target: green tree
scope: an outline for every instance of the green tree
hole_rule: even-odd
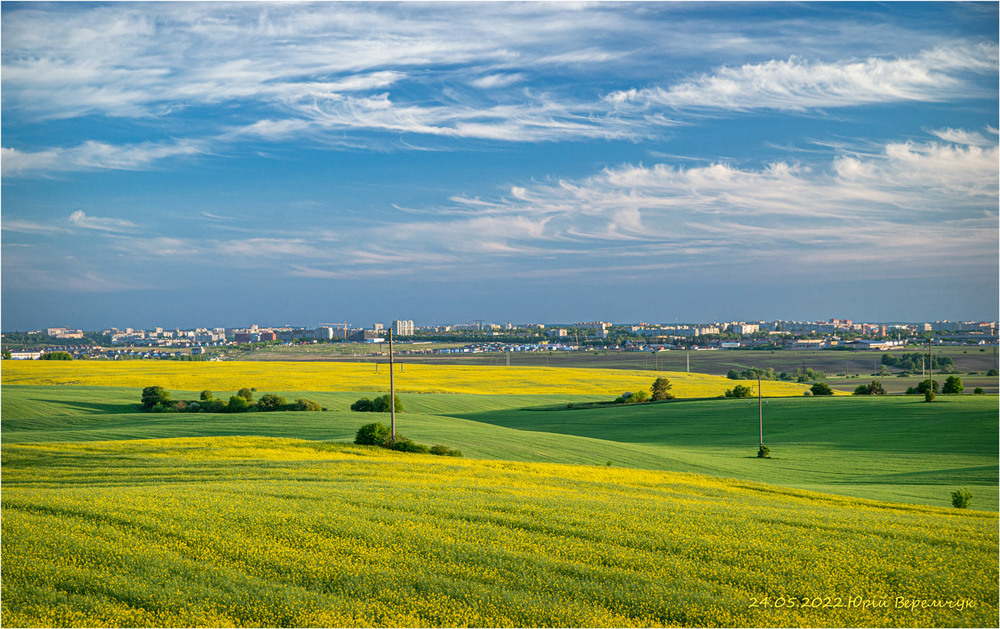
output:
[[[143,388],[141,400],[144,410],[149,410],[158,404],[169,402],[170,398],[170,393],[160,386],[152,386]]]
[[[942,394],[960,394],[965,390],[960,377],[954,376],[949,376],[946,380],[942,388]]]
[[[249,410],[250,406],[246,398],[239,395],[235,395],[230,397],[227,409],[228,412],[233,413],[247,412]]]
[[[249,405],[253,402],[253,392],[250,388],[244,387],[237,392],[237,396],[244,398]]]
[[[749,398],[752,394],[752,387],[741,385],[736,385],[733,389],[727,390],[724,395],[729,398]]]
[[[390,394],[386,394],[372,400],[373,412],[389,412],[393,409],[390,408]],[[403,408],[401,401],[397,395],[394,399],[395,412],[402,412]]]
[[[2,355],[3,360],[7,360],[11,359],[11,354],[10,350],[3,350]]]
[[[314,401],[302,398],[297,400],[296,401],[293,406],[294,410],[301,411],[320,411],[324,410],[320,404]]]
[[[269,393],[261,397],[258,403],[258,410],[265,412],[284,410],[287,403],[285,397]]]
[[[874,380],[868,385],[860,385],[854,390],[854,395],[883,395],[887,393],[879,380]]]
[[[354,443],[362,445],[382,445],[386,443],[390,437],[390,429],[380,422],[376,422],[361,426],[356,433]]]
[[[827,383],[823,382],[816,382],[810,389],[813,395],[818,396],[829,396],[833,395],[833,391]]]
[[[1000,370],[996,369],[997,368],[992,368],[986,372],[986,375],[989,376],[995,377],[999,375],[1000,375]]]
[[[674,399],[674,395],[669,392],[672,386],[668,378],[658,377],[654,381],[651,387],[651,400],[654,401]]]
[[[955,508],[963,509],[968,507],[972,500],[973,496],[972,492],[966,488],[959,490],[952,491],[952,503]]]
[[[200,400],[205,401],[210,401],[214,400],[212,391],[208,390],[203,390],[200,394]]]
[[[61,351],[57,351],[53,352],[43,353],[40,358],[42,360],[59,360],[68,361],[73,359],[72,355],[67,352]]]
[[[371,400],[365,397],[358,400],[353,403],[350,408],[351,411],[360,412],[373,412],[374,408]]]

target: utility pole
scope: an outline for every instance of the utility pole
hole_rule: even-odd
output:
[[[686,372],[690,374],[690,351],[686,351]]]
[[[395,443],[395,406],[394,383],[393,357],[392,340],[392,330],[390,329],[388,334],[389,348],[390,383],[390,407],[391,429],[391,441]]]
[[[759,453],[763,451],[763,446],[762,409],[761,377],[758,371],[758,394],[759,416]]]
[[[933,387],[933,368],[932,345],[932,338],[929,338],[928,345],[929,350],[928,353],[928,357],[929,383],[928,390],[929,392],[927,400],[930,401],[930,396],[934,396]]]

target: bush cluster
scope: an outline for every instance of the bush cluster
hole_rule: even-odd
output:
[[[141,406],[146,412],[162,413],[166,412],[225,413],[291,411],[326,411],[319,403],[303,398],[289,404],[284,397],[274,394],[264,394],[257,403],[252,402],[255,389],[245,387],[225,401],[214,398],[214,394],[209,390],[205,390],[200,393],[199,400],[186,400],[172,401],[170,392],[159,386],[153,386],[142,389]]]
[[[357,412],[389,412],[392,410],[390,406],[390,395],[386,394],[372,400],[368,398],[362,398],[356,401],[351,405],[350,410]],[[393,396],[395,412],[402,412],[403,406],[398,396]]]
[[[737,385],[730,389],[726,390],[724,397],[731,398],[749,398],[752,394],[752,387],[741,385]]]
[[[820,380],[826,378],[826,374],[821,371],[814,370],[810,368],[801,369],[797,368],[791,373],[785,372],[775,373],[773,368],[762,369],[754,367],[739,372],[733,369],[727,371],[727,378],[735,380],[776,380],[796,382],[801,383]]]
[[[397,434],[394,441],[391,437],[391,430],[380,422],[374,422],[360,427],[356,433],[354,443],[361,445],[373,445],[397,451],[405,452],[426,453],[442,456],[462,457],[462,451],[441,445],[428,446],[417,443],[406,437]]]
[[[874,380],[868,385],[859,385],[855,390],[853,394],[856,395],[885,395],[886,391],[879,380]]]
[[[649,398],[649,394],[644,391],[639,391],[635,392],[625,392],[620,396],[614,400],[614,404],[634,404],[646,402]]]

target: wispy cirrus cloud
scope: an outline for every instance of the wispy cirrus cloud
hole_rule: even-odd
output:
[[[102,217],[87,216],[83,211],[77,210],[72,213],[69,217],[69,222],[74,226],[86,229],[117,233],[134,231],[139,228],[134,222],[125,219]]]
[[[404,12],[379,4],[332,3],[220,5],[191,3],[73,5],[71,11],[20,5],[5,11],[3,25],[4,114],[31,123],[91,116],[133,121],[167,139],[130,142],[90,136],[55,147],[19,143],[3,148],[3,176],[16,177],[67,171],[151,169],[166,160],[223,152],[244,144],[300,142],[329,147],[387,146],[405,150],[403,135],[433,140],[437,149],[462,140],[529,143],[586,140],[637,140],[656,136],[664,127],[694,120],[687,112],[768,109],[792,111],[887,102],[955,100],[973,93],[966,76],[996,73],[996,45],[935,37],[908,55],[889,53],[871,41],[874,32],[913,50],[927,37],[883,24],[861,28],[853,22],[831,23],[822,30],[829,35],[803,34],[795,21],[779,22],[766,34],[738,19],[710,22],[667,4],[638,13],[612,5],[481,4],[477,5],[410,5]],[[666,81],[656,55],[696,55],[709,60],[750,50],[755,60],[705,74],[673,70]],[[825,59],[778,55],[787,50],[826,51]],[[859,60],[844,51],[870,46],[872,55]],[[604,77],[582,91],[577,84],[596,75]],[[823,42],[847,41],[840,50]]]
[[[18,176],[61,172],[109,169],[116,170],[142,170],[151,168],[160,161],[168,158],[198,155],[208,152],[208,143],[203,140],[182,140],[167,143],[146,142],[128,145],[117,145],[101,142],[89,141],[77,146],[29,151],[3,147],[0,151],[0,172],[5,176]]]
[[[875,57],[862,60],[812,61],[797,57],[721,68],[712,73],[691,78],[672,85],[612,92],[606,98],[610,103],[620,106],[745,110],[760,109],[800,110],[905,101],[952,101],[959,91],[967,93],[975,88],[961,77],[962,73],[988,74],[997,72],[997,45],[985,44],[930,49],[911,57],[882,58]]]

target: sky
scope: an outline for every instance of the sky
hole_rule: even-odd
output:
[[[0,324],[5,332],[64,325],[73,328],[352,324],[413,320],[417,326],[469,322],[680,322],[853,319],[857,321],[997,320],[998,296],[998,3],[534,3],[73,3],[2,3],[1,131],[2,261]]]

